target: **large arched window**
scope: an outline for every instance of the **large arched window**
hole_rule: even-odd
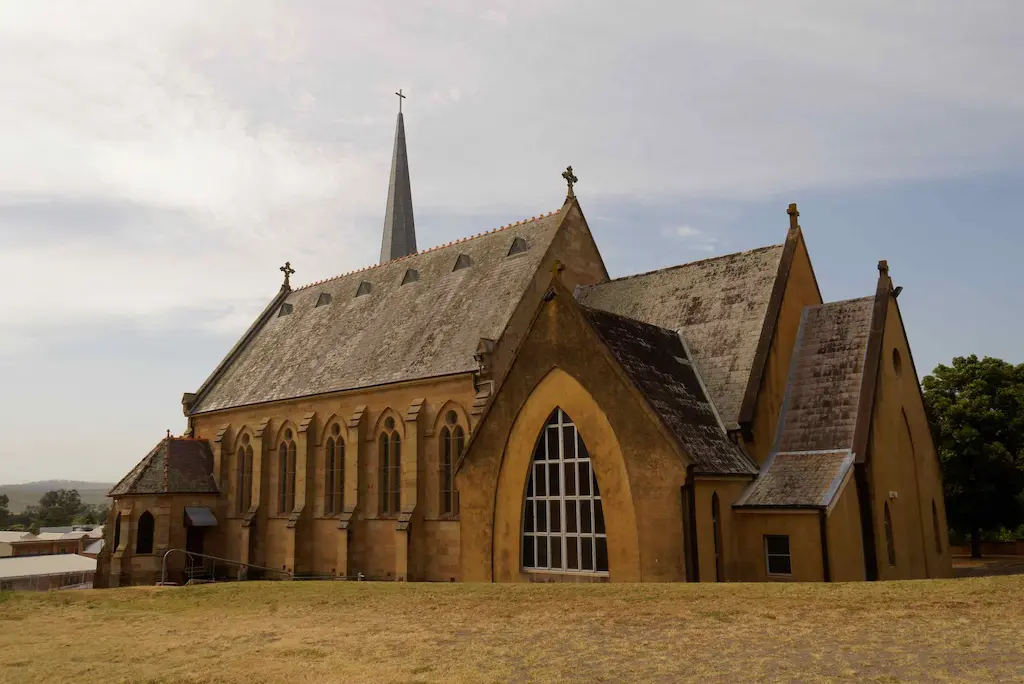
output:
[[[884,509],[884,523],[888,557],[888,562],[890,566],[896,566],[896,553],[893,534],[893,527],[889,504],[885,502]]]
[[[243,434],[236,455],[237,477],[237,509],[240,514],[247,512],[251,505],[253,462],[253,449],[249,434]]]
[[[379,436],[379,511],[381,515],[393,516],[400,512],[401,504],[401,439],[395,428],[394,418],[389,416],[384,420],[384,429]]]
[[[536,445],[527,482],[522,529],[522,568],[575,572],[608,572],[608,551],[602,500],[587,448],[569,417],[559,408],[552,413]]]
[[[120,542],[122,517],[120,511],[116,516],[114,524],[113,537],[113,543],[112,552],[117,550]]]
[[[458,513],[458,497],[454,481],[454,469],[457,461],[462,452],[464,444],[464,431],[458,424],[458,416],[455,410],[449,410],[445,416],[446,425],[441,429],[440,440],[440,499],[441,503],[440,510],[443,515],[454,515]]]
[[[296,446],[291,429],[286,429],[278,449],[279,461],[279,513],[284,514],[291,513],[294,507],[295,499],[296,450]]]
[[[155,525],[153,516],[150,512],[146,511],[139,518],[137,530],[137,539],[136,554],[149,554],[153,553],[153,549]]]
[[[941,526],[940,526],[936,503],[934,498],[931,503],[932,518],[936,553],[942,554],[942,541]]]
[[[717,583],[722,581],[723,569],[722,539],[719,497],[715,491],[712,496],[711,508],[711,512],[713,528],[713,537],[716,578]]]
[[[326,482],[324,508],[328,515],[340,514],[344,507],[344,476],[345,442],[341,435],[341,427],[336,423],[331,426],[330,435],[326,442],[324,463],[326,476]]]

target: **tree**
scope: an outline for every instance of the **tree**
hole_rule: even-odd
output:
[[[972,356],[954,358],[951,366],[940,364],[922,383],[925,400],[941,464],[948,521],[954,530],[971,537],[972,557],[981,557],[981,532],[1003,527],[1012,528],[1024,522],[1024,364],[1014,366],[1002,360]]]
[[[81,510],[83,506],[79,493],[76,489],[60,489],[45,493],[39,500],[39,515],[37,519],[40,525],[45,527],[62,526],[70,525]]]
[[[9,523],[10,514],[9,507],[9,497],[6,495],[0,495],[0,529],[6,528]]]

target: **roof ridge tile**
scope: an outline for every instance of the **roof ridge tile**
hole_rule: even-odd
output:
[[[379,264],[370,265],[297,287],[292,290],[293,293],[304,290],[357,273],[367,271],[396,262],[408,259],[412,257],[437,251],[441,249],[466,242],[487,235],[508,229],[515,226],[523,225],[558,214],[562,209],[558,209],[529,219],[525,219],[476,234],[431,247]]]

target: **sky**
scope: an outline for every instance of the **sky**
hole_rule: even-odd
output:
[[[681,3],[535,0],[365,3],[334,0],[125,2],[40,0],[0,3],[0,272],[7,289],[0,323],[0,484],[49,478],[118,481],[168,430],[182,432],[181,394],[197,388],[280,287],[282,262],[291,261],[297,286],[374,263],[379,252],[399,87],[403,93],[418,243],[421,249],[559,208],[564,197],[563,168],[573,165],[580,202],[613,277],[781,242],[788,226],[787,203],[795,202],[825,300],[872,295],[880,258],[889,262],[920,375],[958,355],[979,354],[1024,363],[1020,218],[1024,213],[1024,4],[1014,0],[951,1],[690,0]]]

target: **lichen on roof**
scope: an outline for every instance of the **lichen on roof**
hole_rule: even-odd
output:
[[[581,304],[615,313],[671,330],[681,330],[713,400],[728,428],[736,425],[784,247],[780,244],[626,277],[578,289],[577,298]]]
[[[166,437],[159,442],[126,476],[110,490],[108,496],[186,493],[202,493],[217,494],[218,490],[213,477],[213,455],[207,440],[201,439]]]
[[[683,450],[694,462],[697,472],[712,474],[756,474],[757,467],[724,432],[704,391],[678,334],[669,330],[604,311],[583,306],[581,310],[585,319],[596,332],[631,380],[666,426],[675,436]]]
[[[481,337],[499,338],[552,240],[562,216],[558,211],[317,283],[290,292],[285,301],[293,307],[290,316],[270,317],[246,344],[242,346],[196,402],[193,414],[252,404],[476,370],[473,354]],[[531,249],[511,259],[506,255],[516,237],[525,238]],[[453,271],[459,254],[468,254],[471,266]],[[418,271],[418,280],[402,283],[408,269]],[[325,291],[332,298],[329,304],[315,306]],[[371,284],[366,294],[355,297],[363,282]]]

